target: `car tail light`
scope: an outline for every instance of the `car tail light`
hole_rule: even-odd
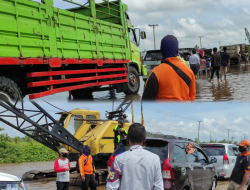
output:
[[[224,154],[223,159],[223,164],[229,164],[229,160],[227,154]]]
[[[113,155],[111,155],[107,163],[107,166],[110,167],[111,167],[114,160],[114,159]]]
[[[175,179],[174,176],[172,168],[170,164],[169,158],[167,159],[163,162],[163,166],[162,171],[163,169],[162,174],[164,179]]]
[[[144,61],[140,56],[141,61],[141,65],[144,65]]]

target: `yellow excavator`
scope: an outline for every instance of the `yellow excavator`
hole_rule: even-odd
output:
[[[124,122],[124,127],[127,131],[130,125],[134,123],[133,110],[133,104],[132,100],[124,100],[115,111],[107,112],[105,113],[106,119],[101,119],[99,111],[78,109],[75,109],[69,112],[66,111],[58,113],[60,116],[59,120],[56,120],[39,105],[35,101],[31,101],[35,108],[31,109],[24,108],[27,104],[22,103],[24,102],[12,104],[8,102],[0,101],[0,108],[4,110],[0,113],[8,113],[0,116],[0,121],[19,131],[33,139],[58,152],[58,151],[62,146],[69,150],[69,159],[71,162],[75,161],[77,162],[82,152],[83,145],[88,145],[92,148],[91,153],[95,162],[96,170],[96,180],[101,184],[105,182],[107,174],[107,162],[109,158],[114,151],[114,135],[113,128],[118,124],[118,120],[123,119],[125,115],[124,113],[131,104],[132,116],[132,123]],[[71,185],[81,185],[81,180],[80,176],[77,172],[77,165],[76,168],[72,168],[71,172]],[[46,171],[45,173],[42,172],[34,173],[27,172],[23,175],[29,180],[41,174],[42,176],[46,175],[50,176],[55,171],[51,170],[51,172]],[[16,124],[14,120],[8,120],[11,118],[18,118]],[[143,113],[142,114],[142,124],[144,124]]]
[[[118,119],[122,119],[126,110],[122,109],[118,109],[123,105],[129,105],[133,102],[123,102],[116,111],[112,112],[106,112],[107,119],[100,119],[100,111],[77,109],[75,109],[69,112],[62,112],[57,114],[61,114],[59,121],[64,127],[66,129],[77,139],[85,145],[92,147],[91,154],[93,157],[94,161],[107,161],[109,157],[114,151],[114,132],[113,130],[118,123]],[[71,160],[76,160],[79,156],[79,151],[78,151],[67,145],[62,145],[70,152],[70,156]],[[124,127],[128,132],[129,126],[133,123],[128,123],[124,122]],[[115,117],[117,120],[113,120]]]

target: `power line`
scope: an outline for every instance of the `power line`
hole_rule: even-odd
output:
[[[164,111],[158,108],[155,108],[155,107],[144,104],[143,107],[146,108],[151,111],[157,111],[155,112],[159,113],[173,117],[180,118],[188,120],[197,121],[197,118],[187,117],[186,117],[179,115],[174,114],[167,111]],[[138,106],[140,105],[135,104]]]

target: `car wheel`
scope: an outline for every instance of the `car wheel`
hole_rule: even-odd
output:
[[[214,178],[212,184],[212,188],[211,186],[210,190],[215,190],[216,188],[217,182],[216,178]]]
[[[22,93],[20,89],[16,83],[12,80],[8,78],[4,77],[0,77],[0,99],[5,101],[13,103],[15,100],[19,100],[23,99]]]
[[[127,82],[128,87],[128,91],[127,92],[123,92],[127,95],[137,94],[139,90],[140,86],[140,81],[139,74],[135,67],[131,66],[128,69],[128,84]]]

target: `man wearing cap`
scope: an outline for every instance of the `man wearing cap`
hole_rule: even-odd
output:
[[[229,181],[230,183],[227,190],[246,190],[249,184],[250,168],[250,154],[249,149],[250,145],[249,141],[245,140],[243,140],[238,144],[239,148],[240,154],[241,155],[237,156],[236,162]]]
[[[69,152],[64,148],[61,148],[59,151],[59,158],[55,161],[54,166],[54,170],[57,174],[57,190],[69,190],[69,186],[70,174],[69,175],[70,167],[70,163],[68,159],[67,158]]]
[[[121,140],[121,138],[126,138],[124,137],[128,134],[127,131],[123,128],[124,122],[124,120],[119,120],[118,123],[113,130],[115,134],[114,144],[115,148],[116,149],[119,144]]]
[[[96,190],[97,185],[95,179],[95,169],[93,159],[91,155],[90,154],[92,148],[91,148],[87,145],[86,144],[83,148],[83,153],[80,157],[78,161],[79,165],[79,169],[82,180],[82,190],[88,190],[88,188],[89,186],[91,190]]]
[[[130,146],[129,150],[117,155],[114,160],[108,175],[107,179],[106,190],[119,190],[117,189],[124,190],[163,190],[163,182],[161,166],[160,160],[159,156],[151,152],[146,150],[142,147],[146,139],[146,131],[144,125],[137,123],[135,123],[130,126],[128,131],[127,140]]]

